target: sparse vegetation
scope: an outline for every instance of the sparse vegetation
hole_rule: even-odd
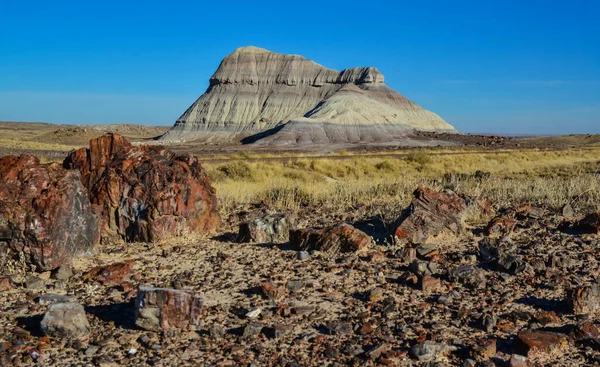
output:
[[[291,160],[286,162],[231,162],[224,165],[205,164],[217,190],[222,210],[228,212],[238,206],[253,203],[264,202],[276,208],[297,209],[307,204],[338,210],[347,210],[357,204],[390,204],[390,206],[403,207],[408,203],[412,192],[419,184],[444,189],[443,174],[450,172],[464,174],[450,187],[468,195],[484,197],[501,206],[509,206],[522,201],[530,201],[552,207],[559,207],[567,201],[577,205],[596,206],[600,203],[600,149],[589,150],[554,151],[518,150],[507,152],[482,152],[478,154],[467,152],[449,152],[445,155],[431,156],[417,152],[408,159],[353,156],[341,159],[332,158]],[[478,170],[492,173],[491,177],[478,178],[473,174]]]

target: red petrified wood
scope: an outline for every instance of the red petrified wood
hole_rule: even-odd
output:
[[[209,178],[196,157],[190,154],[178,155],[160,146],[147,146],[135,147],[118,134],[107,134],[91,141],[89,149],[82,148],[71,153],[64,161],[65,168],[80,170],[82,180],[89,193],[92,203],[103,219],[103,237],[117,236],[129,241],[150,242],[181,235],[187,232],[205,233],[217,227],[219,220],[216,205],[216,194]]]
[[[86,190],[82,184],[79,171],[67,171],[58,164],[41,164],[36,157],[28,155],[16,156],[12,155],[0,158],[0,243],[7,243],[11,250],[25,253],[28,261],[42,271],[55,269],[68,262],[77,255],[92,251],[100,236],[98,219],[93,213]]]
[[[398,240],[404,242],[422,243],[427,241],[431,237],[438,235],[446,230],[456,234],[462,232],[462,217],[467,208],[465,200],[459,196],[453,193],[449,194],[435,191],[431,189],[419,187],[413,194],[413,199],[411,204],[403,213],[397,222],[399,224],[396,230],[395,235]]]

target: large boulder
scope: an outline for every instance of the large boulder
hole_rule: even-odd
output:
[[[467,207],[466,201],[456,194],[439,192],[428,188],[419,187],[413,194],[413,200],[409,207],[405,209],[396,223],[398,224],[395,234],[396,239],[402,242],[422,243],[427,242],[427,240],[444,232],[455,234],[459,234],[463,228],[462,220]]]
[[[66,168],[80,170],[82,181],[89,193],[91,201],[103,220],[102,227],[104,237],[119,237],[129,241],[151,242],[191,232],[204,233],[217,227],[219,220],[217,210],[216,193],[208,176],[196,157],[190,154],[178,155],[160,146],[148,146],[134,147],[128,141],[118,134],[107,134],[91,141],[89,149],[83,148],[70,153],[63,163]]]
[[[92,331],[83,306],[77,303],[57,303],[49,306],[48,310],[44,316],[40,326],[45,335],[70,340],[84,338],[88,336]]]
[[[10,250],[24,253],[28,261],[42,271],[53,270],[71,261],[74,256],[91,252],[100,237],[99,222],[92,210],[86,190],[81,181],[81,177],[79,171],[68,171],[58,164],[41,164],[36,157],[29,155],[15,156],[11,155],[0,158],[0,244],[4,243]]]

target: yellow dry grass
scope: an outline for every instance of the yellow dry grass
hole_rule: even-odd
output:
[[[7,149],[23,150],[40,151],[64,151],[66,152],[78,147],[79,146],[61,144],[53,143],[39,142],[31,140],[18,139],[4,138],[0,138],[0,147]]]
[[[466,174],[448,188],[473,196],[485,197],[500,206],[508,206],[523,201],[529,201],[552,207],[561,207],[566,201],[573,204],[600,205],[600,149],[595,149],[554,151],[518,150],[500,152],[446,151],[442,154],[423,151],[415,151],[396,157],[351,156],[324,158],[287,158],[283,161],[247,161],[240,159],[225,163],[205,165],[217,191],[221,209],[226,212],[242,205],[264,202],[275,208],[295,209],[310,205],[336,210],[347,210],[356,205],[391,204],[403,206],[409,202],[411,193],[418,185],[426,185],[441,189],[450,185],[441,179],[446,172]],[[478,171],[492,172],[492,177],[481,180],[469,175]]]

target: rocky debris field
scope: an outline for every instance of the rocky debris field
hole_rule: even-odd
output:
[[[113,135],[92,143],[90,149],[71,154],[62,167],[41,164],[30,158],[4,158],[0,173],[9,186],[0,206],[0,241],[3,247],[0,286],[0,365],[69,365],[112,366],[122,365],[259,366],[447,366],[567,366],[600,364],[600,326],[595,322],[600,311],[599,254],[600,215],[565,207],[558,211],[526,203],[512,208],[498,208],[484,198],[472,198],[452,192],[417,188],[412,203],[391,221],[371,214],[393,211],[388,208],[357,206],[339,214],[308,206],[295,212],[276,212],[261,204],[224,215],[217,230],[210,185],[192,158],[181,159],[158,148],[133,148]],[[40,189],[50,198],[63,182],[69,183],[62,195],[79,198],[79,209],[97,215],[97,231],[88,236],[96,251],[85,250],[55,259],[54,253],[69,254],[58,235],[71,229],[52,226],[46,210],[66,208],[48,199],[46,207],[30,197]],[[479,211],[486,220],[465,224],[468,211]],[[199,184],[204,195],[192,196],[184,188]],[[141,212],[132,208],[154,208],[151,215],[134,217]],[[151,188],[160,184],[170,196],[162,196]],[[177,231],[179,222],[188,223],[191,231]],[[83,233],[73,226],[68,238]],[[34,223],[18,227],[20,217]],[[160,236],[149,235],[161,224]],[[174,230],[175,237],[161,236]],[[144,238],[154,242],[131,242]],[[193,220],[202,214],[206,220]]]

